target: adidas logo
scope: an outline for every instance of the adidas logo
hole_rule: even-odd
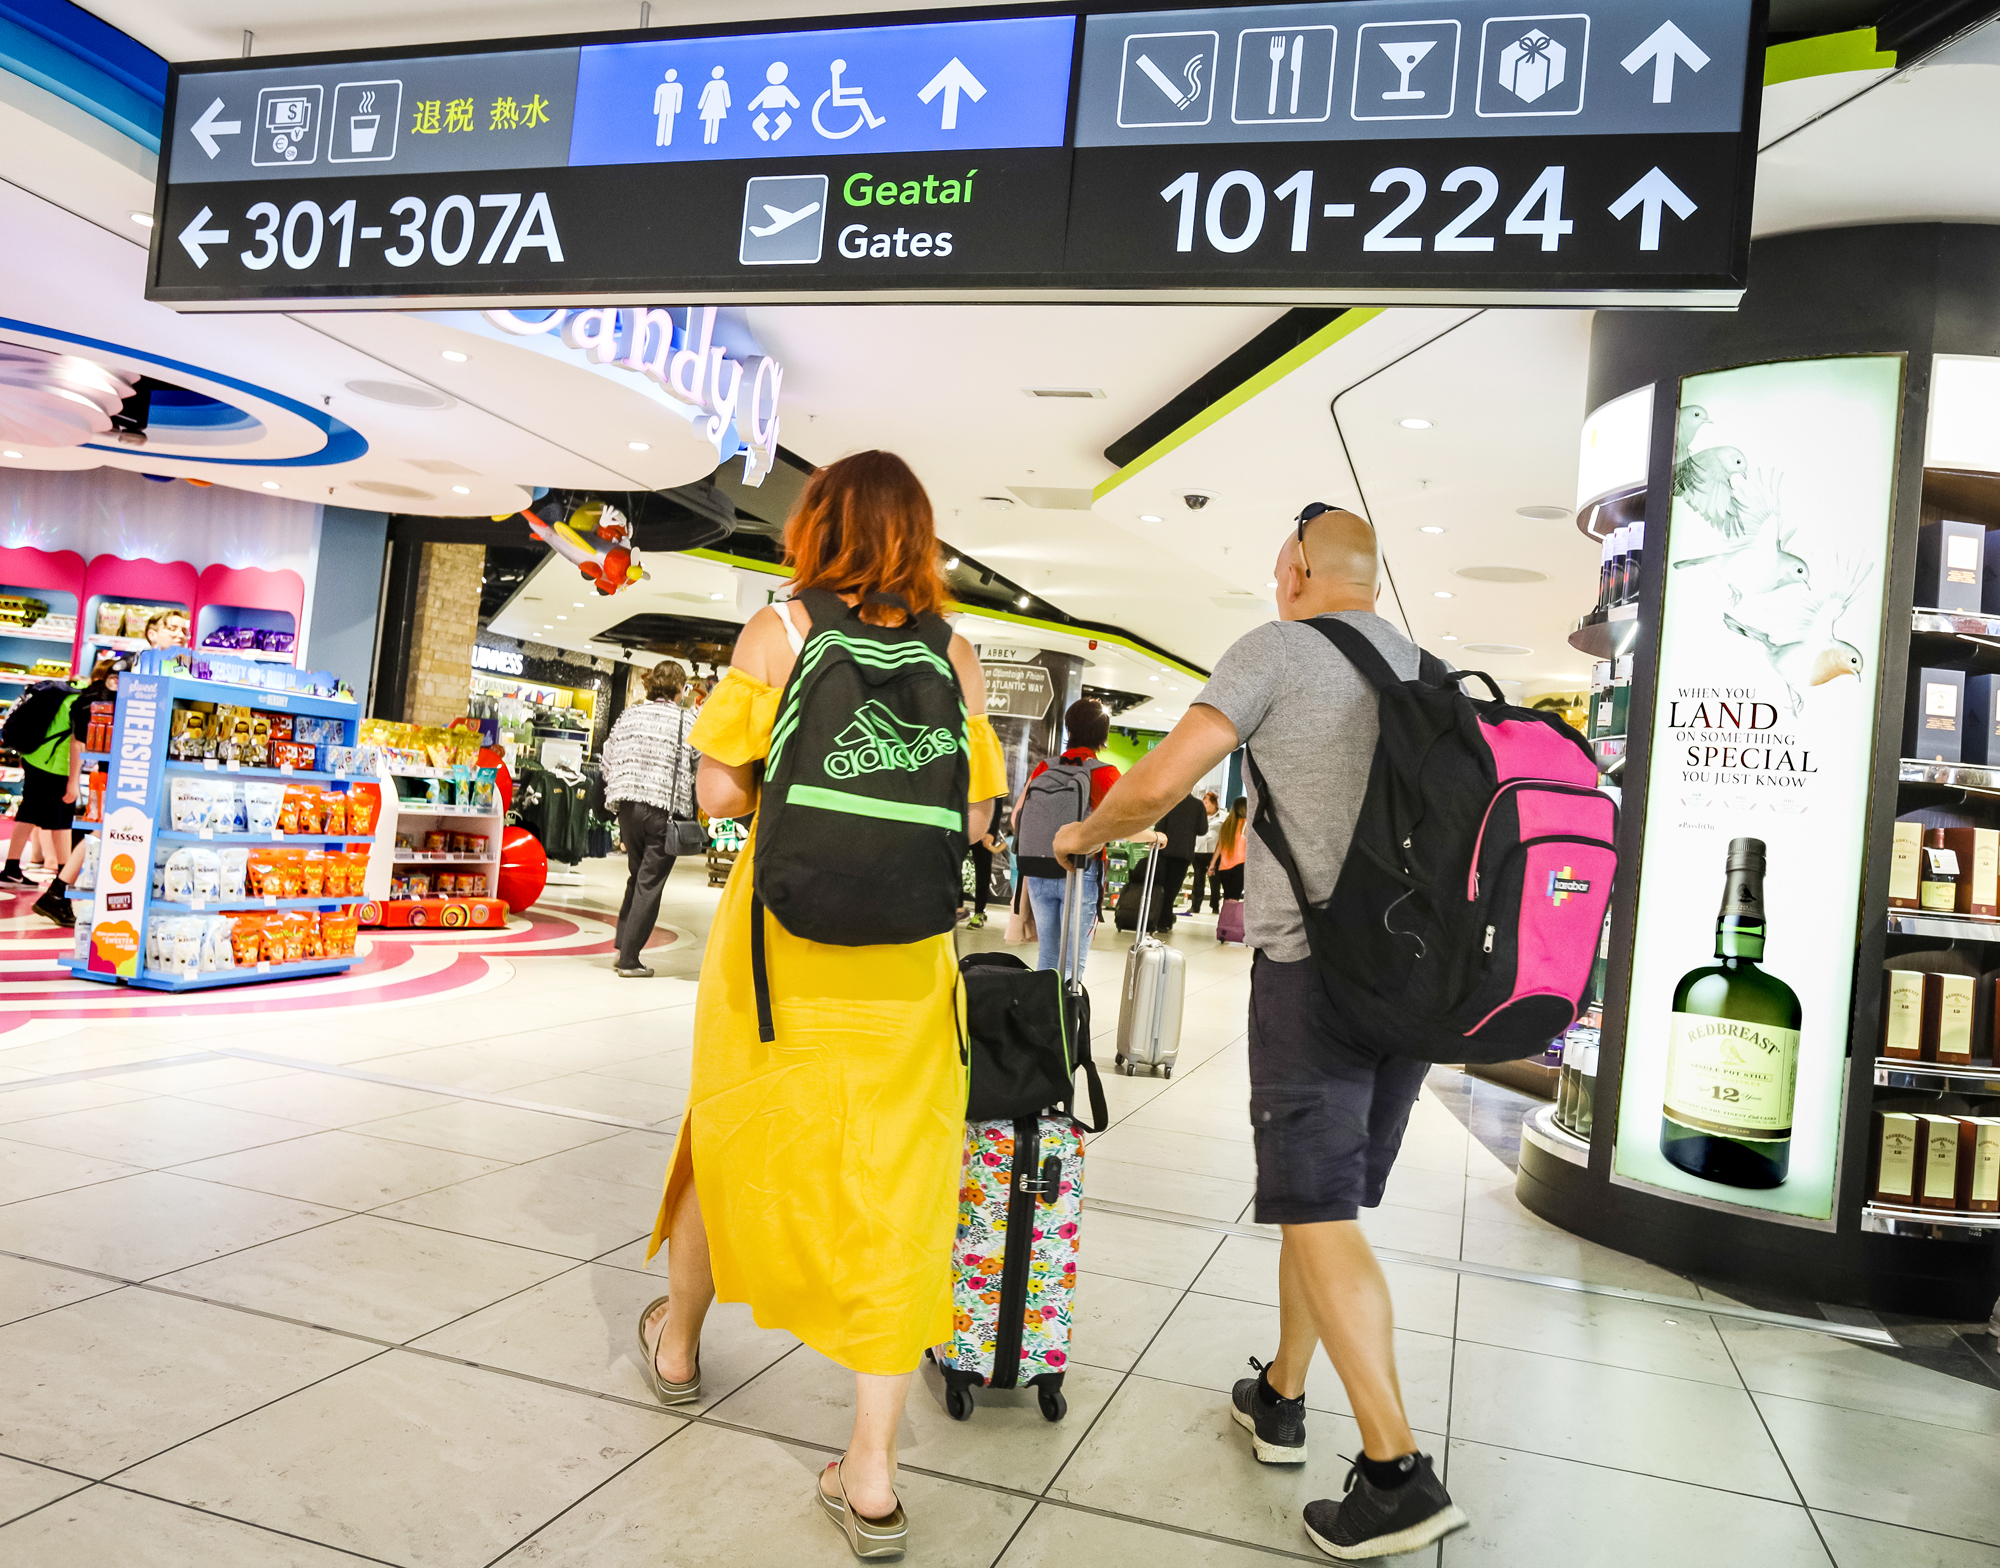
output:
[[[957,739],[945,728],[928,729],[901,720],[879,701],[869,701],[858,710],[852,723],[835,737],[835,745],[844,749],[830,753],[825,760],[825,771],[831,777],[845,779],[872,772],[889,771],[914,772],[938,758],[958,752]]]

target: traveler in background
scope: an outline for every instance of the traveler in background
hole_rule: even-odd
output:
[[[1247,797],[1238,797],[1216,834],[1216,849],[1213,862],[1218,914],[1221,900],[1239,899],[1244,896],[1245,864],[1248,834]]]
[[[1065,712],[1066,748],[1056,761],[1061,768],[1088,771],[1088,810],[1095,810],[1121,775],[1115,767],[1098,761],[1098,750],[1109,736],[1109,712],[1095,700],[1082,697]],[[1066,873],[1064,867],[1051,858],[1017,855],[1017,862],[1036,925],[1038,944],[1037,968],[1060,969],[1064,956],[1059,950]],[[1104,856],[1096,853],[1086,863],[1081,894],[1084,909],[1073,960],[1079,967],[1092,939],[1104,876]],[[1011,821],[1018,832],[1031,787],[1051,766],[1046,760],[1035,765],[1014,805]]]
[[[1342,1499],[1308,1502],[1303,1516],[1310,1539],[1333,1557],[1355,1559],[1416,1550],[1467,1524],[1413,1440],[1396,1378],[1390,1289],[1355,1216],[1379,1203],[1427,1064],[1351,1044],[1319,975],[1289,878],[1261,841],[1244,831],[1244,809],[1269,804],[1293,848],[1306,897],[1316,902],[1330,898],[1358,820],[1378,737],[1378,703],[1372,687],[1325,638],[1300,622],[1335,614],[1367,635],[1402,679],[1415,678],[1420,650],[1375,611],[1379,564],[1374,530],[1360,517],[1316,503],[1302,511],[1277,560],[1279,621],[1260,626],[1229,647],[1180,725],[1122,780],[1088,821],[1058,832],[1055,849],[1065,861],[1083,857],[1133,826],[1151,821],[1240,744],[1247,745],[1273,794],[1270,803],[1237,802],[1218,842],[1248,843],[1247,942],[1254,948],[1248,1050],[1256,1165],[1255,1221],[1281,1226],[1279,1346],[1269,1365],[1235,1384],[1230,1408],[1265,1464],[1305,1461],[1305,1380],[1315,1346],[1323,1344],[1340,1378],[1363,1441]]]
[[[969,842],[968,853],[973,869],[973,911],[966,922],[968,929],[980,929],[986,925],[985,909],[988,899],[995,854],[1005,853],[1005,843],[989,828],[986,834]]]
[[[631,978],[650,978],[656,972],[642,962],[642,953],[655,928],[664,884],[675,863],[674,824],[694,817],[694,793],[698,759],[689,752],[688,736],[695,722],[695,713],[678,705],[686,674],[677,662],[665,658],[643,676],[647,700],[628,707],[613,726],[602,752],[605,803],[615,810],[628,859],[628,879],[617,922],[615,974]]]
[[[28,743],[18,747],[23,766],[22,790],[4,866],[0,871],[0,884],[27,885],[31,880],[21,871],[20,858],[31,834],[40,865],[53,875],[67,862],[71,847],[71,829],[79,785],[82,743],[88,727],[87,691],[104,691],[103,683],[117,664],[113,658],[98,659],[89,684],[67,692],[53,686],[25,693],[16,706],[31,709],[33,729]],[[33,907],[34,912],[64,925],[72,923],[58,883],[52,880]]]
[[[1193,872],[1188,908],[1183,912],[1189,915],[1197,914],[1201,908],[1205,889],[1210,892],[1211,912],[1219,913],[1219,884],[1211,884],[1211,867],[1216,846],[1220,800],[1214,791],[1207,791],[1201,797],[1205,820],[1203,829],[1196,839],[1193,861]]]
[[[89,727],[91,706],[95,703],[115,700],[119,673],[131,665],[128,657],[101,657],[93,668],[93,678],[77,696],[70,711],[69,779],[64,799],[73,809],[82,798],[82,757]],[[74,927],[77,919],[66,895],[79,879],[90,835],[72,833],[73,845],[56,875],[30,909],[64,928]]]
[[[823,1469],[813,1495],[859,1555],[900,1556],[908,1525],[895,1493],[898,1424],[922,1350],[952,1337],[952,1243],[957,1225],[967,1083],[959,1051],[959,974],[950,932],[906,944],[833,947],[795,936],[771,918],[763,926],[776,1045],[762,1043],[751,972],[755,831],[737,859],[713,920],[696,1005],[692,1083],[648,1256],[667,1241],[670,1293],[645,1310],[638,1330],[657,1398],[672,1406],[700,1398],[700,1327],[712,1299],[749,1303],[760,1326],[787,1331],[856,1374],[857,1411],[846,1455]],[[871,596],[898,595],[907,609],[867,602],[859,617],[877,626],[939,616],[947,603],[929,498],[905,462],[887,452],[860,452],[813,473],[784,534],[795,589],[821,588],[855,607]],[[801,606],[787,602],[755,613],[694,730],[702,808],[716,818],[753,814],[782,694],[811,622]],[[954,634],[948,653],[967,712],[968,837],[983,837],[1005,782],[1005,757],[986,717],[983,676],[973,647]]]
[[[189,640],[189,618],[186,610],[166,609],[158,612],[147,620],[144,630],[144,639],[150,648],[175,648],[188,646]]]
[[[1155,831],[1163,835],[1165,842],[1156,852],[1161,858],[1155,877],[1155,897],[1162,916],[1159,926],[1170,927],[1172,913],[1195,855],[1198,841],[1207,828],[1207,814],[1200,800],[1190,793],[1174,804],[1155,826]]]

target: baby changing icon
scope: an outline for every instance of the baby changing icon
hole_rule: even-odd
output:
[[[1582,14],[1552,16],[1492,18],[1484,26],[1477,112],[1482,117],[1575,115],[1582,110],[1590,18]]]

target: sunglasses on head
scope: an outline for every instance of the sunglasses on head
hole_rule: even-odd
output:
[[[1308,504],[1295,518],[1298,553],[1307,578],[1311,577],[1311,569],[1305,554],[1305,531],[1308,524],[1320,516],[1340,509],[1326,503],[1314,502]]]

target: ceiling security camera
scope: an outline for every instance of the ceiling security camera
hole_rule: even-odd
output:
[[[1186,506],[1189,510],[1197,511],[1202,509],[1212,500],[1212,493],[1203,491],[1191,491],[1184,494],[1183,499]]]

